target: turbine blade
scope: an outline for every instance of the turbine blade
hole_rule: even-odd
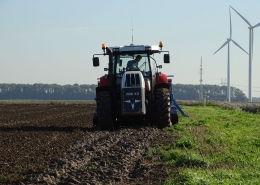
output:
[[[251,27],[253,26],[239,13],[231,6],[230,6],[243,20]]]
[[[226,45],[229,41],[228,39],[215,53],[213,55],[216,53]]]
[[[254,26],[252,27],[254,28],[260,26],[260,23],[259,23]]]
[[[233,40],[231,39],[232,42],[246,53],[248,54],[240,45]]]
[[[232,38],[232,29],[231,16],[231,12],[229,7],[230,22],[230,38]]]

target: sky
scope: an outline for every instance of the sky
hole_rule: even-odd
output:
[[[220,51],[213,55],[229,37],[230,30],[229,15],[229,5],[233,7],[253,25],[260,23],[260,0],[161,0],[138,0],[123,1],[113,0],[108,1],[78,0],[46,0],[42,1],[28,0],[0,0],[0,83],[32,84],[36,83],[57,84],[63,85],[68,84],[96,84],[98,78],[105,74],[104,68],[108,65],[108,56],[100,56],[100,67],[93,67],[92,58],[94,54],[102,53],[101,44],[104,43],[108,46],[124,46],[132,43],[132,28],[133,32],[134,44],[141,45],[158,45],[159,41],[163,41],[165,50],[170,52],[171,64],[163,64],[163,54],[156,56],[158,64],[163,66],[161,71],[169,75],[174,75],[173,84],[200,84],[199,70],[202,56],[203,77],[202,75],[203,84],[220,85],[227,81],[227,46],[223,47]],[[248,70],[249,56],[231,42],[230,47],[231,85],[240,89],[248,96]],[[252,88],[252,97],[260,97],[260,39],[260,26],[254,29],[254,46]],[[249,48],[249,31],[248,26],[232,9],[231,13],[232,21],[232,39],[248,52]]]

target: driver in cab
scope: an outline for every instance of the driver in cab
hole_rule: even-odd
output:
[[[138,65],[138,64],[141,60],[143,58],[139,55],[137,55],[134,60],[132,60],[128,61],[127,66],[127,70],[139,70]]]

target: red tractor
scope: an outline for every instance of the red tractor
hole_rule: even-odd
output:
[[[99,66],[99,59],[96,55],[107,55],[109,59],[108,68],[103,69],[109,72],[99,79],[99,84],[96,90],[96,96],[97,108],[93,118],[93,124],[101,130],[112,130],[125,123],[136,124],[143,122],[154,125],[159,128],[163,128],[178,122],[178,116],[176,112],[176,108],[171,110],[171,79],[168,79],[167,75],[158,71],[163,67],[157,64],[156,60],[153,58],[154,54],[166,53],[163,55],[164,63],[170,63],[169,51],[162,51],[163,43],[160,41],[159,46],[155,45],[132,45],[113,47],[108,47],[104,44],[102,44],[103,54],[93,54],[93,66],[95,67]]]

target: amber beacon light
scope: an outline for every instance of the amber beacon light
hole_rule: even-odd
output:
[[[163,44],[163,42],[161,40],[159,43],[159,46],[162,50]]]
[[[106,48],[106,44],[102,44],[102,49],[104,50]]]

